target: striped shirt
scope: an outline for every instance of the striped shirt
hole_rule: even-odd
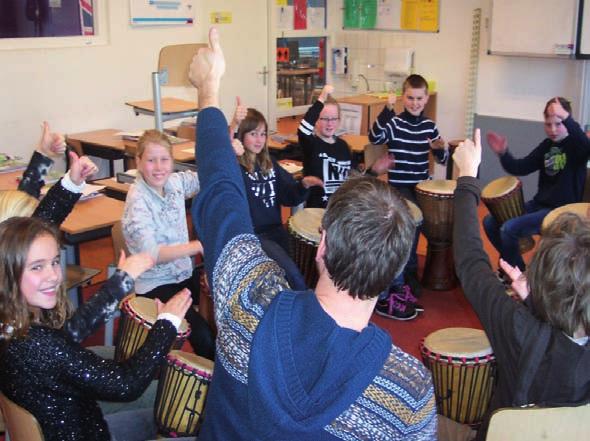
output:
[[[388,169],[388,181],[395,186],[413,186],[420,182],[429,178],[429,159],[428,155],[430,148],[429,140],[435,141],[441,137],[435,123],[422,115],[415,116],[406,111],[397,115],[385,106],[374,123],[369,134],[369,139],[372,144],[387,144],[389,152],[394,154],[395,158],[394,168]],[[448,156],[448,150],[432,149],[436,159],[440,163],[445,163]]]

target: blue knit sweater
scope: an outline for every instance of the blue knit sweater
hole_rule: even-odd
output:
[[[370,323],[361,333],[340,327],[322,308],[312,290],[298,293],[289,290],[279,267],[264,254],[252,229],[243,182],[227,133],[227,123],[219,109],[207,108],[199,114],[197,131],[199,148],[197,152],[201,190],[192,210],[193,220],[204,245],[205,265],[213,292],[218,330],[216,364],[205,411],[205,420],[199,440],[410,440],[435,439],[436,428],[435,407],[430,374],[418,361],[392,345],[389,335]]]

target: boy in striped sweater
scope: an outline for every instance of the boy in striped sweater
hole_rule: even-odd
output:
[[[394,164],[388,169],[388,178],[390,185],[397,189],[404,198],[416,203],[415,188],[418,183],[429,178],[429,153],[431,149],[438,163],[444,164],[448,156],[448,152],[434,122],[422,115],[428,100],[428,84],[422,76],[414,74],[404,80],[402,99],[404,111],[396,116],[394,107],[397,97],[393,94],[389,96],[387,104],[377,118],[369,134],[369,139],[372,144],[387,144],[389,153],[395,157]],[[415,302],[420,286],[416,278],[417,264],[416,248],[419,231],[417,231],[410,258],[402,274],[393,283],[388,293],[383,293],[377,305],[376,312],[387,317],[402,320],[409,320],[415,318],[418,311],[424,310]]]

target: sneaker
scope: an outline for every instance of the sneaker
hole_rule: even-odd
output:
[[[383,300],[378,300],[374,311],[379,315],[396,320],[409,320],[413,319],[418,315],[414,307],[406,301],[403,294],[396,292],[391,292],[387,298]]]
[[[410,285],[404,285],[401,289],[401,294],[407,303],[414,307],[414,309],[418,312],[424,312],[424,308],[420,303],[419,305],[418,300],[413,293]]]

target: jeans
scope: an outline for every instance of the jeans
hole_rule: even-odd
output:
[[[288,234],[282,226],[265,232],[258,234],[262,248],[268,256],[272,259],[285,271],[287,281],[292,289],[296,291],[302,291],[307,289],[304,277],[295,263],[289,255]]]
[[[501,258],[513,266],[518,266],[522,272],[525,270],[525,264],[520,254],[519,245],[519,239],[528,237],[534,234],[539,234],[543,219],[552,209],[544,207],[532,200],[524,204],[525,214],[521,216],[510,219],[500,226],[493,216],[489,215],[484,216],[483,223],[484,229],[488,238],[492,244],[500,254]]]
[[[409,258],[401,274],[393,280],[392,286],[401,286],[405,284],[405,280],[404,275],[408,272],[417,272],[418,265],[417,252],[417,247],[421,229],[417,226]],[[400,187],[393,187],[399,192],[401,196],[417,205],[418,205],[415,193],[415,186],[398,186]]]

